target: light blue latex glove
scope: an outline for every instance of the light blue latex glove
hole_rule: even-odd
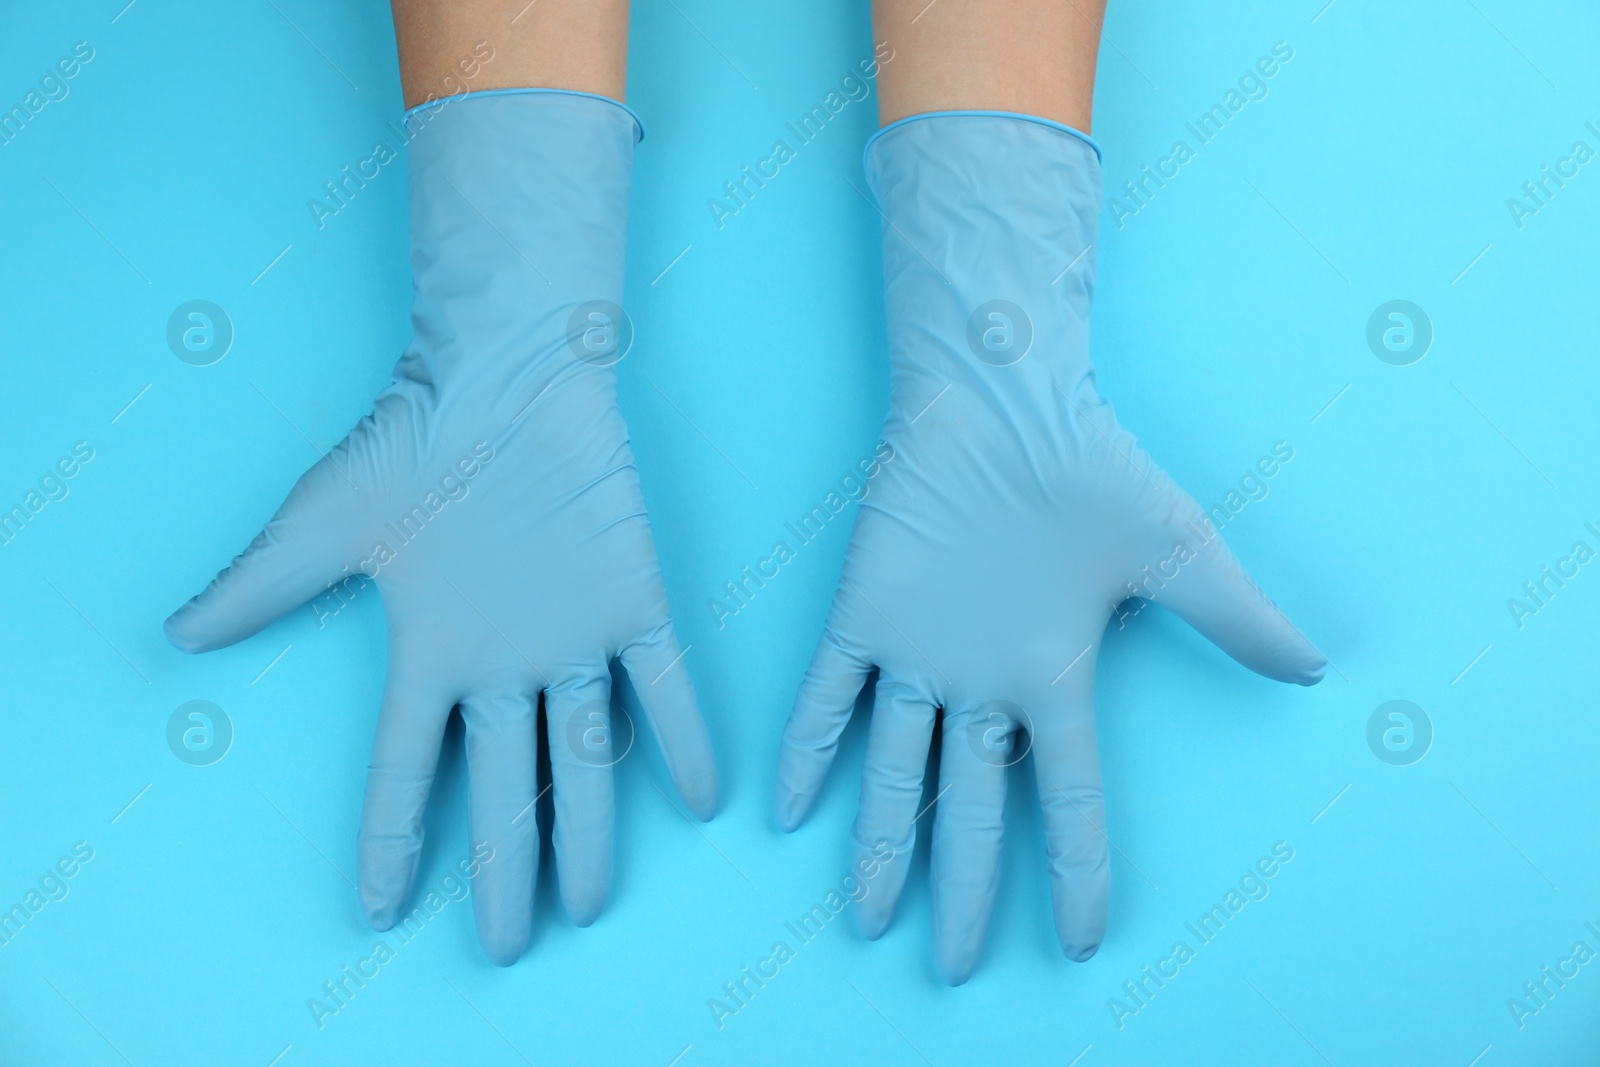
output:
[[[868,861],[880,841],[896,849],[854,911],[864,936],[878,938],[890,920],[910,863],[930,737],[942,708],[939,784],[931,857],[933,935],[938,971],[952,985],[966,981],[978,963],[997,890],[1007,767],[1031,751],[1043,816],[1056,931],[1069,958],[1087,960],[1104,937],[1108,904],[1108,843],[1095,735],[1093,684],[1097,652],[1114,606],[1137,594],[1170,608],[1242,664],[1271,678],[1310,685],[1322,678],[1326,661],[1259,589],[1207,524],[1202,509],[1155,465],[1098,394],[1087,348],[1101,182],[1097,150],[1084,136],[1053,123],[990,112],[925,115],[886,127],[868,146],[867,173],[881,204],[892,398],[883,436],[894,452],[861,504],[827,624],[784,733],[776,789],[777,821],[792,831],[812,806],[858,694],[873,669],[879,671],[853,844],[856,862]]]
[[[677,789],[694,815],[708,820],[719,802],[712,751],[672,625],[627,431],[616,401],[614,365],[626,332],[619,317],[636,120],[615,102],[568,92],[470,94],[410,117],[421,129],[409,148],[414,338],[369,416],[303,477],[247,550],[165,623],[168,637],[179,649],[198,653],[238,642],[315,597],[369,595],[360,574],[375,575],[389,629],[388,671],[371,760],[358,842],[359,890],[365,916],[382,931],[407,914],[423,836],[422,818],[449,713],[458,706],[466,723],[470,844],[484,861],[472,889],[478,935],[489,957],[501,965],[516,961],[529,937],[539,847],[535,816],[536,700],[545,697],[555,814],[554,845],[562,899],[573,923],[589,925],[607,898],[612,873],[613,783],[606,727],[613,657],[628,671]]]

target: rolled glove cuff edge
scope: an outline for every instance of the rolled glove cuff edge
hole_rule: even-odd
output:
[[[645,135],[645,128],[639,115],[626,104],[609,96],[577,90],[549,87],[511,87],[477,90],[431,99],[407,109],[404,113],[402,121],[409,124],[413,118],[427,111],[441,108],[448,104],[464,101],[470,98],[481,98],[516,95],[564,95],[591,99],[610,104],[624,111],[634,121],[636,132],[635,143],[641,142]]]

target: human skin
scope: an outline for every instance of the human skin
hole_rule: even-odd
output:
[[[471,90],[536,87],[576,90],[624,101],[629,15],[628,0],[452,0],[392,0],[404,104],[408,109],[433,96],[452,95],[448,86],[461,82],[460,64],[483,41],[493,49],[493,62],[483,63],[469,85]]]
[[[895,50],[895,62],[883,65],[878,81],[880,125],[885,125],[914,114],[952,110],[996,110],[1043,116],[1089,134],[1097,54],[1105,0],[873,0],[874,40],[888,42]]]

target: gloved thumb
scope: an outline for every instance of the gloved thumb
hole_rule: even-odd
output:
[[[358,490],[331,457],[325,457],[303,475],[273,517],[247,547],[206,588],[171,615],[163,626],[170,643],[184,652],[197,653],[222,648],[254,635],[290,610],[322,592],[357,555],[356,524],[350,520],[358,513]]]
[[[1193,522],[1185,530],[1190,534],[1201,528],[1211,535],[1187,561],[1175,560],[1178,573],[1153,595],[1154,601],[1168,607],[1240,664],[1271,679],[1310,686],[1322,680],[1328,661],[1259,588],[1217,533]]]

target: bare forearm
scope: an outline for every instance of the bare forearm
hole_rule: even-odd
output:
[[[405,107],[415,106],[425,100],[471,90],[529,87],[572,89],[624,100],[629,0],[437,0],[392,0]],[[493,59],[484,61],[485,50]]]
[[[1096,60],[1105,0],[933,0],[873,0],[874,39],[895,47],[895,61],[883,67],[878,86],[880,123],[884,125],[910,115],[941,110],[1001,110],[1037,115],[1089,132]]]

